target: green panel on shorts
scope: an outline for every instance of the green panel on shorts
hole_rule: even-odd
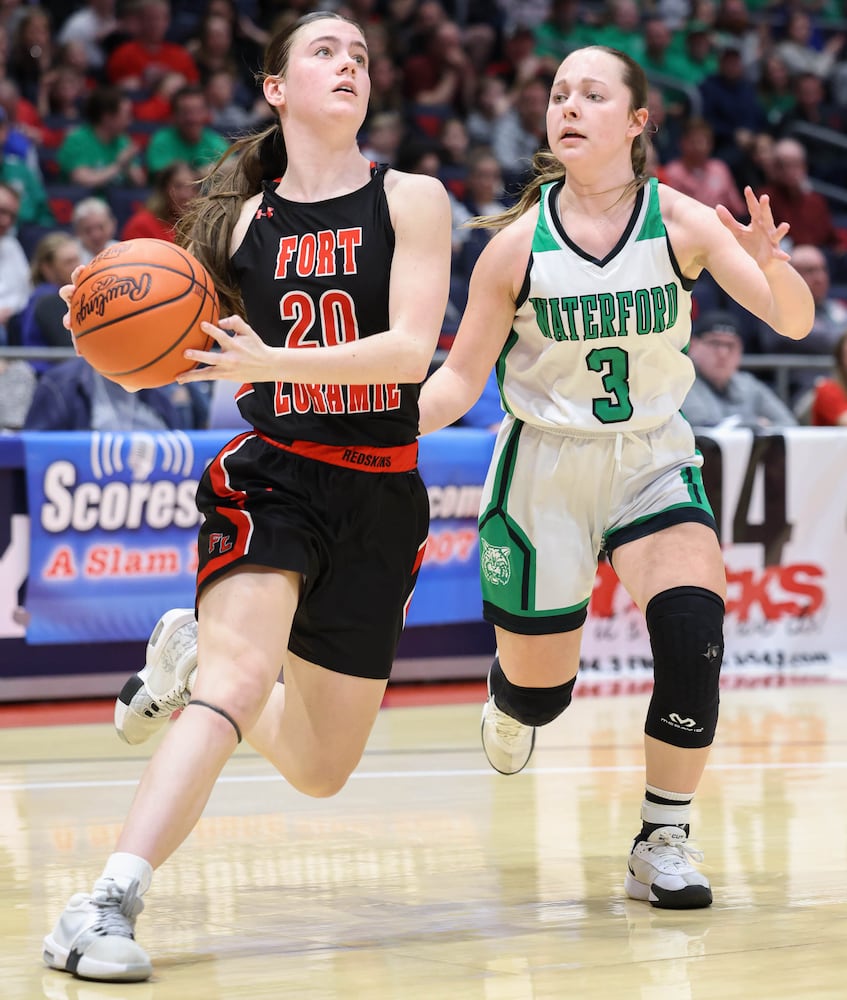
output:
[[[483,599],[513,614],[525,614],[534,608],[535,598],[536,555],[534,547],[523,530],[510,516],[507,510],[508,495],[514,471],[520,433],[523,425],[517,421],[501,454],[496,471],[490,503],[479,519],[481,584]]]
[[[714,513],[706,495],[700,468],[695,466],[687,466],[680,471],[680,478],[686,486],[689,498],[688,502],[676,503],[633,520],[627,524],[607,533],[606,540],[612,539],[620,532],[675,510],[694,508],[704,512],[714,519]],[[703,519],[695,518],[700,521]]]
[[[535,551],[520,528],[506,513],[489,509],[482,515],[480,531],[480,554],[481,586],[483,599],[513,614],[525,614],[534,608],[535,596]]]
[[[686,466],[680,473],[683,482],[686,483],[690,499],[690,505],[695,506],[713,516],[715,516],[707,497],[702,478],[701,468],[696,466]]]

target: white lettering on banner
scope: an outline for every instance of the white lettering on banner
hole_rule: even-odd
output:
[[[136,482],[109,481],[101,485],[96,482],[77,482],[78,470],[71,462],[62,460],[50,464],[45,472],[43,483],[45,501],[40,512],[41,525],[47,532],[58,533],[71,528],[82,533],[98,528],[108,531],[117,531],[124,528],[136,529],[142,526],[159,529],[172,525],[187,529],[200,523],[200,517],[195,504],[196,480],[186,479],[177,483],[167,480]]]
[[[428,487],[428,492],[430,504],[430,515],[432,519],[469,518],[477,519],[482,491],[482,485],[451,485],[432,485]]]

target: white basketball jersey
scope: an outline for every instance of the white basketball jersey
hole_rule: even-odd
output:
[[[691,292],[694,282],[681,276],[669,243],[661,213],[656,179],[652,179],[638,193],[629,224],[617,245],[603,260],[594,259],[569,240],[556,209],[562,181],[543,186],[525,286],[519,298],[512,330],[496,365],[503,405],[518,419],[542,429],[594,432],[640,431],[658,427],[679,410],[694,379],[694,368],[686,353],[691,329]]]

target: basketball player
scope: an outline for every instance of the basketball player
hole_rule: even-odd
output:
[[[513,209],[484,221],[498,231],[483,252],[471,278],[469,304],[447,361],[425,384],[420,401],[422,434],[450,424],[475,403],[495,362],[504,410],[480,508],[481,572],[485,618],[495,626],[498,652],[489,673],[489,695],[482,718],[483,747],[494,769],[512,775],[527,765],[538,728],[559,716],[571,702],[579,661],[580,641],[600,552],[604,551],[647,623],[654,657],[654,689],[645,724],[646,792],[625,878],[626,894],[664,908],[704,907],[713,901],[709,881],[691,862],[697,853],[687,842],[691,803],[715,736],[726,583],[716,526],[703,486],[692,431],[678,411],[695,376],[686,352],[689,341],[692,285],[704,268],[742,305],[792,340],[806,336],[814,317],[811,296],[778,244],[788,227],[774,224],[767,200],[745,191],[751,225],[739,225],[725,208],[711,209],[646,177],[647,83],[642,68],[617,50],[589,46],[569,54],[556,73],[546,116],[550,152],[536,158],[538,173]]]
[[[151,961],[132,935],[153,873],[191,832],[226,761],[243,738],[275,765],[290,784],[309,795],[328,796],[340,790],[360,759],[381,703],[428,533],[428,499],[416,467],[419,388],[434,352],[448,292],[451,224],[447,194],[437,179],[376,168],[359,153],[355,138],[365,117],[370,89],[367,48],[360,27],[342,16],[310,13],[273,38],[265,53],[264,97],[278,111],[279,125],[235,145],[237,155],[220,164],[185,225],[191,247],[215,278],[226,318],[208,328],[220,352],[186,351],[186,360],[208,366],[182,378],[235,380],[241,412],[252,428],[224,446],[200,482],[197,500],[202,513],[197,584],[198,635],[193,613],[169,612],[155,629],[143,678],[137,676],[127,739],[139,741],[132,724],[167,719],[160,703],[186,705],[146,768],[115,850],[91,892],[74,896],[44,943],[44,959],[51,967],[94,980],[144,980],[152,973]]]

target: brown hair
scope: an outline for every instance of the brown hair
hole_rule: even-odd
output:
[[[177,226],[176,241],[191,250],[205,266],[213,278],[220,299],[222,315],[244,312],[242,298],[231,264],[229,249],[231,235],[244,202],[261,191],[264,181],[280,177],[286,171],[287,155],[282,131],[278,121],[264,130],[237,139],[216,163],[205,179],[200,196],[193,200]],[[262,70],[255,76],[258,82],[268,77],[285,75],[295,34],[303,27],[321,19],[339,20],[352,24],[361,31],[361,27],[356,21],[329,11],[313,11],[290,23],[271,38],[265,51]]]
[[[502,229],[522,216],[539,200],[542,186],[550,182],[562,180],[566,173],[565,167],[547,148],[537,151],[531,164],[535,175],[524,188],[517,202],[505,212],[493,216],[472,218],[466,225],[478,228]],[[602,45],[591,45],[575,51],[595,50],[605,52],[617,58],[623,65],[623,82],[630,92],[630,112],[647,107],[648,83],[646,75],[641,66],[627,54],[617,49]],[[647,152],[649,141],[646,132],[642,131],[633,141],[631,148],[631,156],[634,178],[621,195],[622,199],[630,190],[637,190],[646,184],[649,177],[647,169]]]
[[[175,215],[173,202],[169,190],[177,174],[186,170],[193,177],[194,173],[186,160],[175,160],[156,173],[153,178],[152,188],[144,206],[155,216],[163,222],[175,225],[179,220]]]

